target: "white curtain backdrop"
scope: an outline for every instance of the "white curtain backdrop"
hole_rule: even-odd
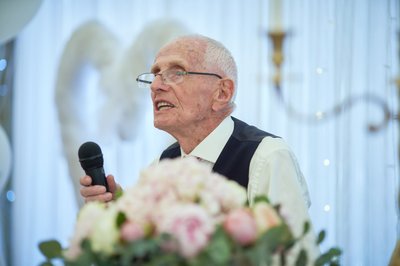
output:
[[[59,62],[67,41],[76,28],[86,22],[95,19],[106,25],[117,37],[123,46],[129,46],[147,24],[157,19],[174,19],[182,23],[191,31],[209,36],[222,42],[232,51],[239,67],[239,83],[234,116],[284,138],[293,149],[308,183],[312,202],[310,213],[316,230],[326,229],[328,233],[321,250],[337,244],[343,251],[342,265],[387,265],[397,238],[397,214],[396,197],[399,185],[399,172],[397,150],[399,132],[395,120],[378,133],[369,133],[366,129],[367,123],[380,122],[382,111],[373,104],[359,103],[334,119],[322,119],[320,124],[307,124],[287,114],[269,82],[274,70],[270,62],[271,47],[265,33],[271,25],[269,15],[270,3],[265,0],[207,0],[197,1],[175,0],[62,0],[45,0],[36,16],[17,38],[13,111],[13,149],[14,159],[12,180],[15,197],[12,207],[12,254],[8,254],[13,266],[38,265],[43,259],[37,247],[40,241],[56,238],[66,244],[72,232],[78,208],[62,145],[60,124],[55,99],[55,87]],[[326,111],[349,96],[371,93],[383,98],[394,111],[398,106],[395,86],[392,81],[400,71],[396,33],[400,28],[399,0],[378,1],[372,0],[307,0],[293,1],[285,0],[283,4],[283,27],[292,33],[285,43],[285,53],[283,90],[286,100],[300,112],[310,114]],[[129,140],[119,140],[116,134],[112,142],[102,145],[106,172],[114,174],[124,187],[134,184],[141,168],[149,164],[171,140],[169,136],[153,128],[150,98],[144,97],[145,105],[138,111],[141,118],[136,124],[129,125],[136,136]],[[75,107],[83,112],[87,107],[84,103]]]

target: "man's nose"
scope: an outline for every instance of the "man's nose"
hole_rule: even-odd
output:
[[[153,81],[150,86],[151,90],[155,91],[156,90],[166,90],[168,87],[167,83],[166,85],[162,76],[163,75],[156,75]]]

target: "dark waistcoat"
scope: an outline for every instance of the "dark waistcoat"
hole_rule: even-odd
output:
[[[225,176],[235,181],[244,187],[247,188],[249,177],[249,168],[251,159],[258,146],[261,142],[263,138],[267,136],[276,138],[276,136],[249,125],[242,121],[232,117],[234,124],[234,128],[233,132],[214,165],[213,171]],[[160,158],[161,160],[165,158],[175,158],[181,156],[180,145],[176,142],[163,151]]]

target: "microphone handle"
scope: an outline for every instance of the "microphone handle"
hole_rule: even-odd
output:
[[[86,170],[85,171],[86,175],[90,176],[92,179],[92,185],[101,185],[106,187],[106,191],[109,192],[108,184],[106,178],[105,174],[104,169],[103,167],[97,167],[99,168],[94,168]]]

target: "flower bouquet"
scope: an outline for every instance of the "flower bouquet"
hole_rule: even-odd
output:
[[[80,210],[75,229],[68,248],[63,249],[58,241],[52,240],[40,243],[39,248],[47,260],[41,265],[52,265],[52,261],[61,259],[65,265],[188,265],[269,265],[277,263],[282,265],[286,264],[286,255],[291,249],[309,230],[309,224],[305,223],[303,235],[296,238],[279,212],[279,207],[271,205],[265,197],[256,198],[252,207],[248,206],[246,192],[244,188],[220,175],[212,172],[209,166],[192,158],[183,159],[165,160],[142,171],[138,183],[125,191],[116,201],[107,204],[96,202],[88,203]],[[321,255],[314,264],[318,265],[329,263],[334,266],[341,251],[333,247],[326,253]],[[308,265],[306,252],[302,249],[297,256],[296,265]],[[323,240],[324,232],[318,236],[317,244]]]

